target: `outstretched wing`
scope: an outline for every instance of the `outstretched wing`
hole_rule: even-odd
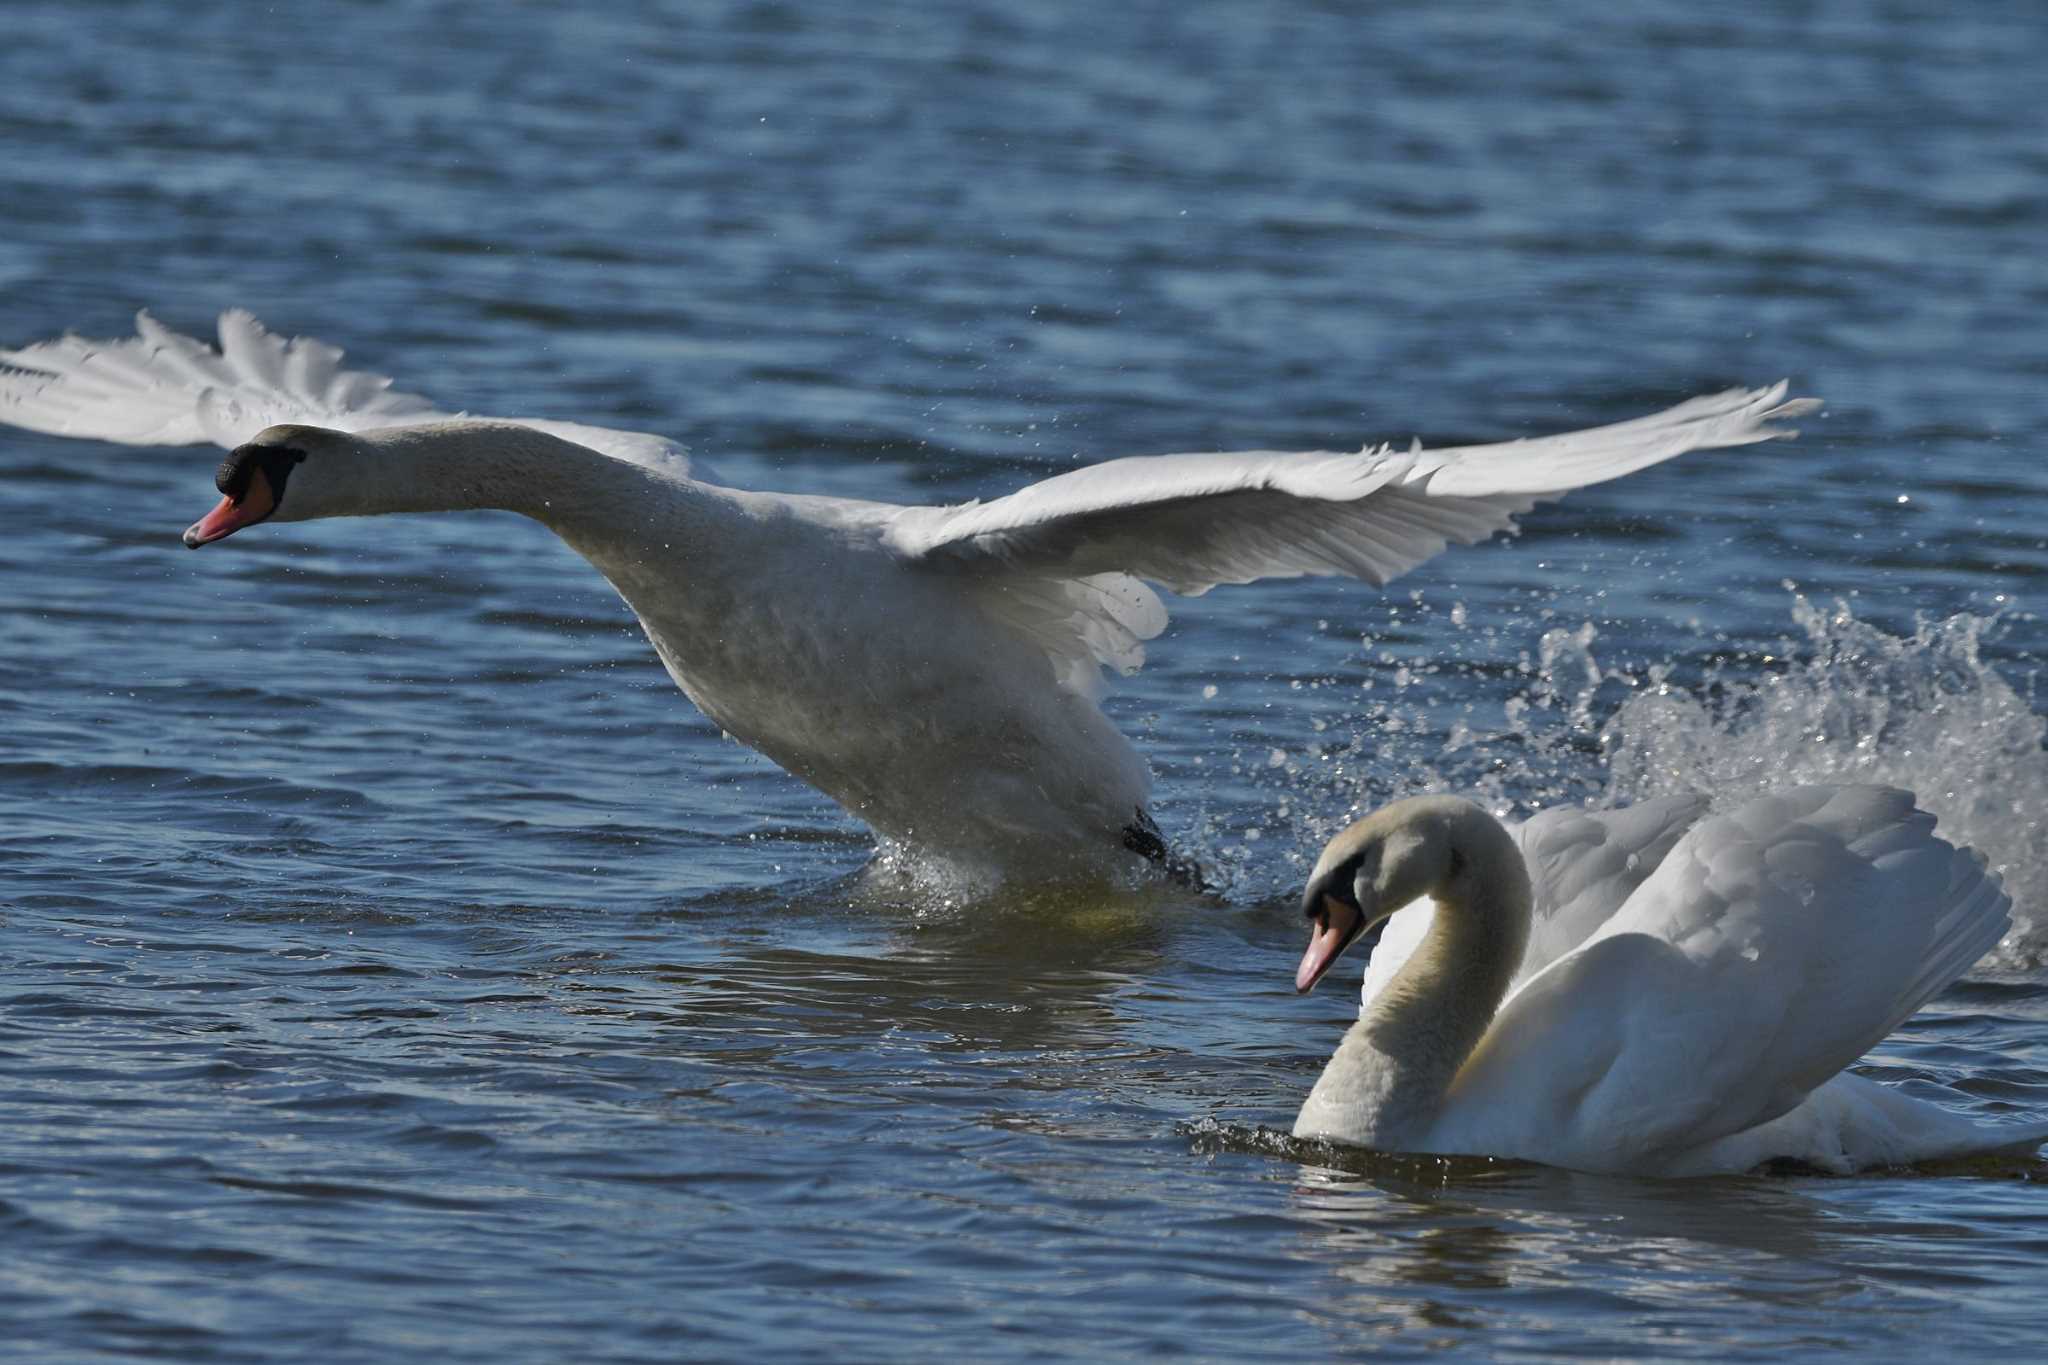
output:
[[[1443,1136],[1460,1150],[1517,1152],[1584,1168],[1641,1166],[1644,1154],[1680,1151],[1776,1118],[1854,1061],[1991,948],[2009,925],[2009,900],[1977,856],[1933,836],[1933,817],[1916,809],[1910,793],[1878,787],[1814,787],[1774,794],[1696,824],[1636,893],[1583,947],[1558,959],[1506,1000],[1444,1102],[1461,1131]]]
[[[0,352],[0,421],[38,432],[138,445],[242,444],[272,424],[301,423],[346,431],[447,420],[464,414],[439,411],[424,397],[395,390],[388,377],[342,367],[342,350],[309,337],[287,340],[270,333],[246,310],[232,309],[219,316],[217,347],[163,326],[145,311],[137,314],[137,336],[112,342],[71,336]],[[684,447],[661,436],[565,422],[507,418],[632,463],[688,471]]]
[[[1072,578],[1104,573],[1132,574],[1187,596],[1221,584],[1306,575],[1343,575],[1382,585],[1453,543],[1474,543],[1513,526],[1514,515],[1575,488],[1602,482],[1695,449],[1738,445],[1797,434],[1771,422],[1814,410],[1815,399],[1785,400],[1786,383],[1708,395],[1634,421],[1536,439],[1439,450],[1189,454],[1115,460],[1062,474],[986,504],[906,509],[889,527],[890,542],[906,557],[938,566],[995,569]]]
[[[1745,444],[1797,434],[1770,423],[1816,409],[1815,399],[1786,400],[1783,383],[1704,396],[1642,419],[1539,439],[1440,450],[1190,454],[1119,459],[1062,474],[985,504],[905,508],[888,519],[884,540],[913,563],[976,576],[994,614],[1043,643],[1064,686],[1088,696],[1099,690],[1099,666],[1130,674],[1144,661],[1143,643],[1164,628],[1167,612],[1144,580],[1185,595],[1198,595],[1219,584],[1308,575],[1357,577],[1381,586],[1455,542],[1472,544],[1514,526],[1513,516],[1573,488],[1610,479],[1694,449]]]

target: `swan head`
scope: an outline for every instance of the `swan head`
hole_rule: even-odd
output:
[[[195,549],[226,537],[246,527],[266,520],[293,521],[337,514],[346,454],[355,439],[347,433],[313,426],[290,424],[267,427],[249,442],[232,449],[218,468],[215,483],[223,497],[213,510],[182,533],[185,546]]]
[[[1461,797],[1426,796],[1396,802],[1351,825],[1326,844],[1304,889],[1302,908],[1312,936],[1296,974],[1296,992],[1310,991],[1349,947],[1363,939],[1368,957],[1387,920],[1405,905],[1425,895],[1441,900],[1458,897],[1465,880],[1472,876],[1472,849],[1507,837],[1495,819],[1482,808]]]

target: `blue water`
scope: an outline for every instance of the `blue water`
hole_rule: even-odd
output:
[[[1799,442],[1688,457],[1536,512],[1521,539],[1449,553],[1395,586],[1275,583],[1187,601],[1113,709],[1155,763],[1161,824],[1218,872],[1217,897],[900,896],[862,881],[870,840],[828,803],[721,736],[677,695],[603,581],[536,525],[497,516],[266,527],[194,556],[176,534],[210,504],[215,451],[146,451],[0,432],[0,1322],[20,1358],[371,1361],[1426,1355],[1750,1358],[2038,1352],[2048,1246],[2039,1161],[1906,1176],[1650,1183],[1487,1165],[1317,1157],[1275,1141],[1341,1030],[1346,991],[1292,996],[1300,926],[1286,904],[1320,842],[1351,810],[1424,787],[1477,791],[1505,809],[1836,776],[1905,781],[2005,872],[2022,924],[1990,961],[1872,1055],[1871,1073],[1984,1116],[2048,1116],[2048,758],[2042,740],[2048,157],[2038,120],[2048,29],[2030,6],[1419,6],[789,4],[198,6],[14,0],[0,41],[0,343],[127,332],[137,305],[189,331],[236,303],[452,407],[662,430],[744,483],[908,500],[985,496],[1087,459],[1154,451],[1500,438],[1629,417],[1700,390],[1785,376],[1830,401]]]

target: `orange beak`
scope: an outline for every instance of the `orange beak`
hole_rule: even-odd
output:
[[[242,498],[224,497],[217,506],[183,533],[183,544],[192,549],[222,539],[247,526],[265,520],[276,508],[276,498],[268,480],[260,469],[253,469]]]

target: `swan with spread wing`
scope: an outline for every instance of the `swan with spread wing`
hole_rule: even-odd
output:
[[[481,419],[440,411],[377,376],[342,368],[340,350],[307,338],[284,341],[238,309],[220,317],[218,348],[139,316],[135,338],[103,343],[71,336],[0,353],[0,420],[35,431],[139,445],[219,444],[231,451],[218,470],[219,503],[184,534],[195,549],[267,521],[480,508],[520,511],[550,527],[609,579],[636,614],[670,675],[708,717],[893,840],[1002,872],[1041,877],[1108,873],[1137,859],[1170,861],[1148,811],[1148,768],[1097,706],[1105,669],[1132,673],[1168,619],[1157,588],[1188,595],[1264,578],[1342,574],[1380,586],[1445,548],[1514,529],[1513,517],[1540,502],[1697,449],[1741,445],[1795,433],[1774,423],[1818,406],[1777,386],[1707,395],[1634,421],[1535,439],[1447,449],[1211,453],[1121,459],[1073,470],[987,502],[925,507],[738,489],[712,481],[677,444],[659,436],[559,421]]]

